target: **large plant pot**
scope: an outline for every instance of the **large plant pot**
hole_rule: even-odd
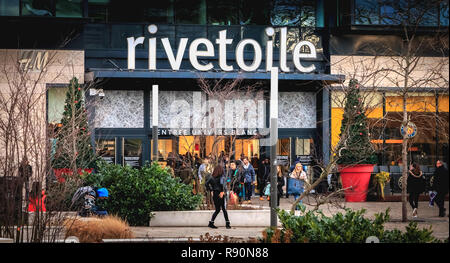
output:
[[[353,187],[350,189],[345,190],[345,196],[346,202],[365,202],[367,197],[368,187],[372,171],[373,171],[374,164],[361,164],[357,165],[343,165],[339,167],[340,175],[342,182],[342,187],[346,188]]]
[[[54,168],[54,174],[58,181],[62,183],[66,181],[65,180],[64,176],[71,176],[73,173],[72,169],[68,168]],[[89,168],[85,169],[78,168],[78,174],[80,175],[84,173],[82,172],[86,172],[90,174],[91,174],[93,170],[93,168]]]

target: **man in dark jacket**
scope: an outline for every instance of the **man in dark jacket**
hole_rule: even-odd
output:
[[[260,196],[260,200],[263,200],[264,194],[264,190],[270,178],[270,162],[268,158],[265,158],[261,164],[257,173],[257,178],[258,188]]]
[[[445,215],[446,210],[444,207],[445,196],[448,194],[449,190],[449,172],[447,169],[440,160],[437,160],[435,173],[434,174],[433,188],[437,193],[435,200],[435,203],[438,205],[439,209],[439,217],[444,217]]]

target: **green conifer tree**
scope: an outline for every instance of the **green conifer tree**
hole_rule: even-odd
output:
[[[57,133],[56,152],[52,164],[53,168],[77,168],[85,169],[94,167],[96,159],[96,155],[91,145],[90,132],[88,126],[88,120],[83,98],[83,89],[79,86],[78,79],[74,77],[70,82],[66,96],[64,111],[61,121],[61,126]]]
[[[343,145],[339,151],[339,157],[338,164],[374,164],[378,162],[372,145],[370,141],[367,120],[364,110],[363,102],[361,98],[358,81],[354,79],[351,79],[349,85],[349,90],[347,94],[341,128],[340,133],[341,131],[340,137],[348,129],[348,133]]]

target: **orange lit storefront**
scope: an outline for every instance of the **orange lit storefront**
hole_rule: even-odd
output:
[[[408,148],[408,159],[421,165],[433,166],[437,159],[441,159],[448,163],[449,159],[448,149],[449,119],[449,95],[431,91],[411,93],[408,95],[406,108],[411,122],[415,124],[417,128],[417,134],[410,141]],[[370,134],[373,144],[378,156],[378,165],[394,166],[401,164],[401,152],[402,136],[400,130],[403,114],[403,107],[402,98],[396,93],[386,91],[377,93],[363,93],[363,97],[366,103],[368,110],[367,115],[369,123]],[[331,136],[332,147],[338,143],[343,112],[342,95],[338,90],[332,93],[331,125],[332,129]]]

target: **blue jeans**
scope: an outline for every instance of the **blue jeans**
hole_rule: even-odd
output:
[[[304,191],[304,190],[302,187],[300,190],[300,194],[293,194],[294,196],[294,201],[296,201]],[[301,200],[300,199],[299,204],[303,204],[303,201]]]
[[[251,182],[247,182],[243,185],[245,185],[245,200],[251,200],[251,198],[253,190],[253,186]]]

